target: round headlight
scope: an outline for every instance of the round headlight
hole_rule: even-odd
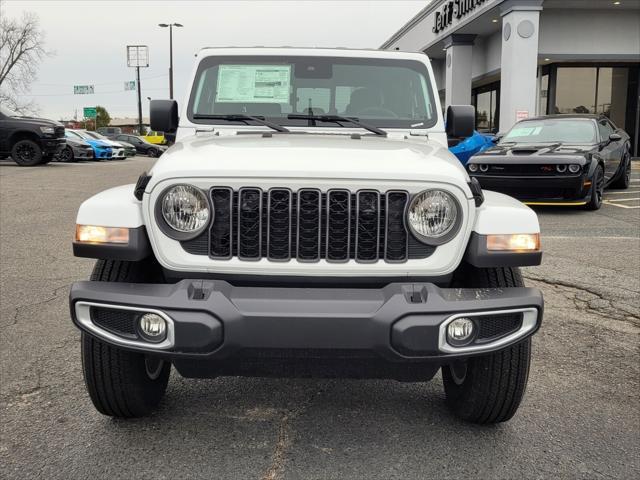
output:
[[[580,166],[579,164],[572,164],[568,166],[570,173],[577,173],[579,172],[581,167]]]
[[[435,245],[439,245],[451,239],[457,232],[460,222],[460,209],[453,195],[443,190],[428,190],[415,195],[408,210],[408,223],[415,236],[424,243]]]
[[[200,189],[190,185],[177,185],[168,189],[160,199],[160,208],[162,216],[167,225],[176,231],[190,234],[198,232],[206,226],[209,220],[210,212],[206,196]]]
[[[468,170],[471,172],[476,172],[478,169],[478,165],[476,164],[469,164],[468,166]]]

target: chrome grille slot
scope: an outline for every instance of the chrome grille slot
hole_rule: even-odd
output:
[[[274,261],[316,262],[320,260],[336,263],[352,260],[362,263],[371,263],[383,260],[389,263],[398,263],[413,259],[428,258],[436,248],[417,241],[408,231],[404,214],[411,196],[406,191],[392,190],[382,193],[375,190],[362,190],[355,192],[344,189],[330,189],[325,192],[315,188],[307,188],[296,191],[283,187],[275,187],[265,191],[256,187],[245,187],[235,191],[229,187],[217,186],[210,189],[209,194],[213,207],[213,221],[209,229],[197,237],[180,243],[184,250],[193,255],[206,255],[215,260],[226,260],[236,257],[241,260],[258,260],[265,258]]]

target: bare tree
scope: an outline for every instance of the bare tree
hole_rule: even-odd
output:
[[[40,27],[38,15],[30,12],[25,12],[21,19],[8,19],[5,14],[0,16],[0,103],[4,104],[17,111],[26,112],[32,112],[38,108],[34,102],[19,102],[18,97],[22,94],[28,92],[32,83],[36,79],[37,68],[44,57],[50,54],[44,47],[44,34]]]

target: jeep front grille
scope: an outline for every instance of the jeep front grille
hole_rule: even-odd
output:
[[[273,188],[265,192],[261,188],[247,187],[235,191],[228,187],[214,187],[208,192],[213,205],[214,220],[207,231],[194,239],[181,242],[182,247],[191,254],[206,255],[215,260],[226,260],[234,257],[248,261],[266,258],[272,261],[287,261],[293,258],[300,262],[313,262],[324,259],[330,262],[346,262],[351,259],[364,263],[377,261],[398,262],[428,257],[436,248],[419,243],[409,232],[405,224],[405,211],[410,195],[405,191],[394,190],[383,193],[373,190],[350,191],[342,189],[332,189],[325,192],[311,188],[295,191],[285,188]]]

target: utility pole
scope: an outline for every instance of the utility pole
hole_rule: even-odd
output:
[[[140,68],[138,65],[136,68],[136,77],[137,75],[136,81],[137,85],[138,105],[138,121],[139,135],[143,135],[142,126],[142,110],[141,95],[140,72]]]
[[[183,25],[178,23],[162,23],[157,25],[163,28],[169,27],[169,44],[169,91],[170,99],[173,99],[173,65],[172,42],[172,29],[175,25],[175,27],[183,27]]]

